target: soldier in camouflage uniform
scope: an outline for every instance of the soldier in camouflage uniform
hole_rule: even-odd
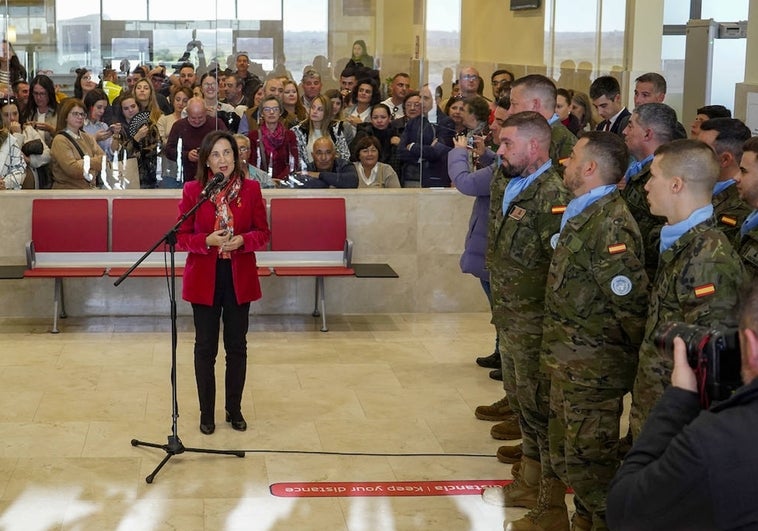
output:
[[[673,361],[655,346],[654,339],[657,330],[665,323],[678,322],[710,327],[735,325],[735,307],[738,292],[744,280],[744,269],[737,254],[724,234],[718,228],[713,216],[712,193],[719,167],[717,156],[710,147],[698,140],[677,140],[657,148],[651,169],[652,176],[646,185],[651,213],[666,216],[668,223],[661,231],[661,250],[659,267],[654,281],[644,339],[640,350],[637,374],[634,386],[630,423],[634,437],[638,434],[651,409],[670,382]]]
[[[498,286],[493,285],[493,301],[497,301],[498,312],[495,316],[501,336],[501,351],[509,354],[513,360],[520,413],[519,421],[523,435],[523,455],[519,477],[510,485],[484,490],[484,501],[510,507],[519,506],[532,508],[537,505],[542,475],[554,478],[550,468],[547,440],[547,420],[549,409],[549,379],[539,366],[546,275],[552,253],[550,238],[558,232],[561,217],[569,196],[549,157],[551,129],[540,113],[522,112],[511,116],[504,123],[500,136],[501,145],[498,153],[502,158],[506,172],[514,176],[508,182],[503,196],[501,221],[494,229],[492,272],[497,268]],[[541,462],[543,454],[547,459]]]
[[[644,243],[637,224],[615,186],[627,167],[629,153],[621,137],[609,132],[592,131],[584,134],[565,163],[564,184],[576,196],[568,205],[548,273],[541,362],[546,366],[551,378],[549,433],[550,457],[553,469],[563,482],[574,490],[576,511],[572,529],[605,529],[605,498],[608,486],[620,463],[618,453],[619,423],[623,406],[623,396],[631,390],[636,372],[638,350],[642,339],[647,313],[648,279],[644,266]],[[559,516],[555,510],[540,507],[528,514],[541,529],[552,529],[550,523]]]
[[[737,187],[733,186],[740,171],[740,163],[743,143],[751,138],[750,130],[741,120],[730,118],[714,118],[702,123],[697,138],[712,147],[718,156],[720,167],[718,181],[715,185],[712,201],[714,208],[714,215],[719,227],[726,235],[729,240],[733,242],[739,238],[740,229],[745,219],[752,209],[740,199]]]
[[[744,143],[740,166],[740,173],[736,177],[736,188],[738,189],[740,198],[753,210],[747,217],[741,228],[735,243],[735,248],[745,268],[747,277],[751,283],[758,277],[758,137],[753,137]]]
[[[650,168],[655,150],[661,145],[675,139],[676,135],[677,119],[676,112],[664,103],[647,103],[635,108],[623,133],[624,139],[630,153],[635,159],[626,172],[623,180],[618,183],[620,191],[638,225],[645,242],[644,250],[646,270],[651,283],[657,269],[659,250],[659,232],[665,222],[665,218],[651,214],[644,187],[650,177]]]
[[[555,111],[556,101],[556,87],[552,80],[543,75],[532,74],[520,78],[513,82],[511,88],[510,101],[511,105],[510,110],[512,114],[525,111],[534,111],[543,116],[551,126],[551,140],[549,154],[555,169],[562,175],[563,167],[559,162],[568,157],[577,140],[575,135],[561,123],[559,116]]]

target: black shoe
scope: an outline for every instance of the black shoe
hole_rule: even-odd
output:
[[[200,426],[200,431],[204,434],[209,435],[214,433],[215,429],[215,424],[213,423],[205,424],[201,423]]]
[[[490,355],[485,357],[480,357],[476,358],[476,363],[480,366],[485,368],[496,369],[501,368],[501,360],[499,352],[494,352]]]
[[[246,431],[247,427],[247,424],[241,413],[237,414],[233,420],[232,417],[227,411],[226,416],[226,422],[229,422],[234,430],[241,431]]]
[[[503,374],[502,369],[498,368],[493,370],[489,372],[489,377],[494,380],[502,381],[503,379]]]

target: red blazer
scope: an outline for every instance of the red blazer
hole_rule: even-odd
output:
[[[241,304],[259,299],[261,295],[254,250],[266,246],[270,236],[265,207],[258,181],[244,179],[238,197],[229,204],[234,217],[235,235],[242,235],[245,245],[231,253],[231,261],[233,281],[237,302]],[[218,247],[206,248],[205,237],[214,230],[216,216],[214,203],[207,201],[186,220],[180,226],[177,237],[177,249],[188,252],[183,279],[182,297],[186,301],[210,306],[213,305],[218,254]],[[199,201],[203,186],[197,181],[191,181],[184,184],[182,199],[179,204],[180,217]]]

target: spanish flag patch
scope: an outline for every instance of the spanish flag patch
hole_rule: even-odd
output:
[[[554,214],[561,214],[561,215],[565,212],[566,208],[566,205],[561,205],[557,206],[553,206],[551,209],[551,213]]]
[[[695,297],[699,298],[711,295],[715,293],[716,291],[715,285],[712,283],[702,285],[694,288]]]
[[[736,218],[730,216],[724,215],[722,215],[719,220],[722,223],[731,227],[735,227],[737,225],[737,221]]]
[[[617,243],[608,246],[608,250],[611,255],[619,254],[624,252],[628,249],[625,243]]]

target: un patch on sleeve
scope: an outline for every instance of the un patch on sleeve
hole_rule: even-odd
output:
[[[631,280],[627,277],[623,275],[616,275],[611,281],[610,287],[612,292],[616,295],[620,296],[624,296],[630,293],[632,289],[633,285]]]

